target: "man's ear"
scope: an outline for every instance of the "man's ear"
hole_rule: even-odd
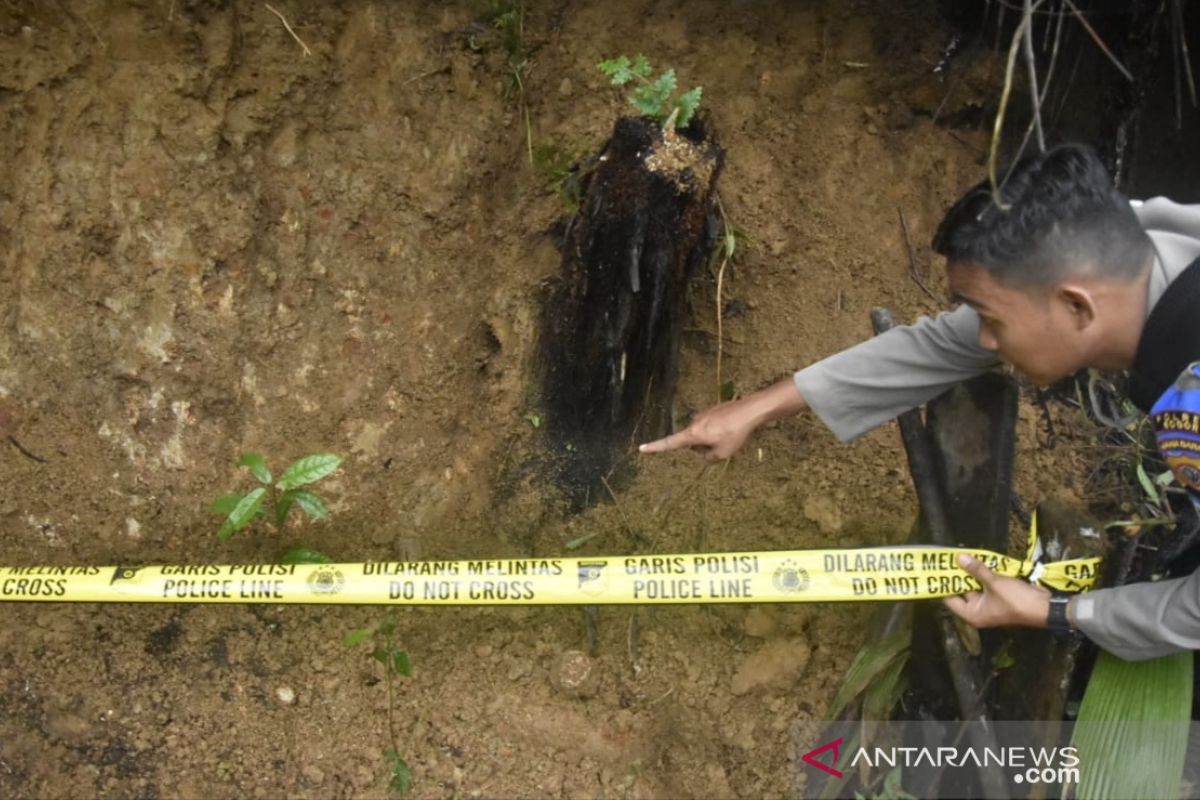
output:
[[[1097,307],[1095,299],[1088,288],[1077,284],[1061,284],[1055,291],[1055,299],[1064,304],[1074,321],[1076,330],[1081,331],[1085,329],[1095,322],[1097,314]]]

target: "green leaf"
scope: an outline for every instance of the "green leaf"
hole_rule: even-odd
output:
[[[242,454],[239,461],[239,465],[248,468],[253,476],[261,483],[269,485],[272,480],[272,475],[267,467],[265,459],[262,454],[254,452],[247,452]]]
[[[398,754],[394,748],[389,748],[385,753],[389,766],[389,789],[402,796],[408,794],[411,788],[411,772],[407,764]]]
[[[245,495],[231,512],[217,533],[219,539],[226,540],[235,532],[241,529],[252,520],[259,510],[262,504],[266,490],[265,488],[258,488]]]
[[[341,458],[337,455],[325,453],[307,456],[296,461],[287,468],[276,484],[277,488],[285,491],[320,480],[335,471],[341,465]]]
[[[652,84],[655,90],[663,101],[673,93],[677,86],[677,79],[674,69],[670,68],[661,74]]]
[[[661,119],[662,106],[664,99],[651,85],[637,87],[630,97],[630,102],[641,114]]]
[[[541,423],[541,419],[540,415],[533,413],[529,413],[526,417],[534,429],[540,428]]]
[[[1102,650],[1091,674],[1080,709],[1073,737],[1080,761],[1077,797],[1083,800],[1102,798],[1158,798],[1179,796],[1181,779],[1186,758],[1193,684],[1193,653],[1185,652],[1146,661],[1124,661]]]
[[[406,651],[395,649],[391,652],[391,667],[395,673],[411,678],[412,670],[410,658]]]
[[[348,631],[343,638],[343,643],[347,646],[353,647],[358,645],[364,641],[373,631],[369,628],[360,628]]]
[[[611,83],[615,86],[621,86],[631,80],[634,74],[630,69],[631,65],[629,58],[623,55],[614,59],[603,61],[597,67],[612,79]]]
[[[863,718],[869,720],[884,720],[890,718],[892,710],[899,701],[906,685],[904,678],[906,658],[893,658],[866,688],[863,693]]]
[[[1153,481],[1149,477],[1144,467],[1143,463],[1139,461],[1136,467],[1136,476],[1143,490],[1150,499],[1156,502],[1159,500],[1159,492]]]
[[[323,564],[332,563],[332,559],[321,551],[303,546],[298,545],[289,549],[284,555],[282,559],[283,563],[288,564]]]
[[[725,402],[733,400],[736,395],[736,388],[733,379],[730,379],[721,383],[719,397],[720,401]]]
[[[647,58],[644,54],[638,54],[633,63],[631,69],[632,74],[641,78],[645,78],[651,73],[651,65]]]
[[[287,492],[281,499],[281,503],[285,500],[296,505],[311,517],[315,519],[329,519],[329,513],[320,497],[313,492],[298,489]]]
[[[1011,648],[1012,640],[1007,640],[1000,649],[994,656],[992,660],[993,668],[997,670],[1010,668],[1015,665],[1016,661],[1011,652]]]
[[[836,718],[850,701],[863,692],[877,680],[881,679],[898,664],[902,666],[908,657],[911,638],[911,626],[905,626],[900,630],[890,636],[868,643],[860,650],[851,664],[827,714],[830,719]]]
[[[213,512],[227,517],[234,509],[241,500],[243,496],[237,493],[229,493],[215,500],[209,505],[209,509]]]
[[[288,492],[279,497],[275,505],[275,524],[278,529],[283,529],[288,514],[295,501],[294,493]]]
[[[676,129],[682,129],[688,127],[701,101],[702,93],[702,87],[698,86],[678,97],[674,105],[679,111],[676,120]],[[727,252],[732,257],[733,247],[727,243]]]

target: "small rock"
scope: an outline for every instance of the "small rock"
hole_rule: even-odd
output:
[[[731,680],[731,692],[737,696],[758,689],[789,689],[805,669],[811,655],[810,647],[801,637],[771,641],[744,659],[738,667]]]
[[[296,701],[296,692],[290,687],[286,686],[277,687],[275,694],[279,701],[286,705],[293,705]]]
[[[522,678],[530,672],[530,666],[527,662],[520,660],[516,660],[510,665],[506,676],[509,681],[516,681]]]
[[[561,654],[553,674],[553,680],[556,688],[571,696],[582,697],[588,696],[594,692],[597,682],[593,674],[594,661],[584,652],[577,650],[572,650]]]
[[[46,722],[47,732],[53,737],[71,743],[79,743],[89,738],[95,733],[93,725],[87,720],[77,715],[69,713],[48,715]]]
[[[569,97],[573,92],[573,84],[569,77],[564,77],[558,88],[559,95],[563,97]]]
[[[777,630],[778,624],[774,610],[762,607],[757,607],[750,610],[747,614],[743,624],[746,635],[757,638],[768,638]]]
[[[314,786],[319,786],[325,781],[325,774],[320,768],[313,764],[306,764],[301,769],[301,776],[310,784]]]
[[[833,534],[840,532],[843,524],[842,514],[836,503],[828,495],[814,494],[805,499],[803,507],[804,517],[817,524],[822,533]]]
[[[475,655],[480,659],[487,659],[493,652],[494,648],[488,644],[477,644],[474,649]]]

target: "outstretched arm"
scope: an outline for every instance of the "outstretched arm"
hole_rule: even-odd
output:
[[[735,401],[714,406],[698,414],[685,430],[640,447],[642,453],[659,453],[683,447],[704,447],[708,458],[716,461],[734,455],[758,426],[811,408],[840,439],[849,441],[885,421],[923,403],[960,382],[986,371],[998,362],[995,354],[978,346],[979,316],[965,306],[933,318],[923,317],[914,324],[896,328],[807,367],[790,378]]]

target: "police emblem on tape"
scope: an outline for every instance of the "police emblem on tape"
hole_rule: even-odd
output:
[[[608,587],[608,579],[605,569],[607,562],[603,561],[580,561],[578,565],[578,587],[585,593],[591,595],[602,594]]]
[[[339,593],[345,585],[345,576],[341,571],[330,567],[321,567],[310,574],[307,579],[308,588],[313,594],[330,595]]]
[[[810,582],[810,578],[808,572],[789,559],[783,562],[775,571],[772,576],[772,583],[778,591],[790,593],[801,593],[808,589]]]
[[[134,579],[137,573],[143,567],[127,567],[117,566],[114,570],[112,577],[109,583],[110,586],[121,580],[130,580]]]

